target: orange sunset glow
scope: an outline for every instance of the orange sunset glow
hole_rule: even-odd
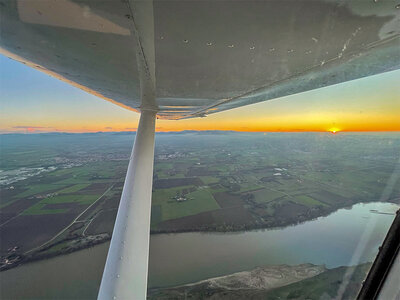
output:
[[[294,132],[311,131],[336,133],[354,131],[400,131],[400,87],[398,83],[400,76],[400,70],[386,73],[281,98],[263,102],[209,115],[203,118],[197,118],[174,121],[170,120],[157,120],[156,131],[207,130],[230,130],[248,132]],[[6,77],[2,78],[2,111],[0,121],[0,131],[4,133],[19,132],[23,133],[58,132],[136,131],[139,118],[139,114],[99,98],[42,73],[10,60],[3,60],[2,65],[13,70]]]

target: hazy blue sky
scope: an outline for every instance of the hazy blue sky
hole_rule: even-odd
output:
[[[400,130],[400,70],[391,72],[304,93],[248,106],[209,116],[205,118],[176,121],[159,120],[157,126],[158,130],[210,129],[252,131],[291,131],[330,130],[334,128],[351,131],[358,130]],[[139,115],[103,100],[29,67],[0,55],[1,120],[0,121],[0,132],[16,132],[64,131],[75,132],[98,131],[114,131],[135,130]]]

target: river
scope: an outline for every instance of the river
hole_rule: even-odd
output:
[[[329,268],[345,265],[352,265],[373,260],[381,243],[394,218],[394,213],[400,207],[393,203],[376,203],[358,204],[346,209],[341,209],[326,217],[323,217],[297,225],[279,229],[263,230],[235,233],[185,233],[152,235],[150,245],[149,287],[176,285],[250,269],[259,266],[278,264],[298,264],[303,263],[324,264]],[[100,281],[109,243],[96,246],[70,254],[28,264],[0,273],[1,291],[1,299],[95,299]],[[375,210],[391,214],[380,214],[370,210]]]

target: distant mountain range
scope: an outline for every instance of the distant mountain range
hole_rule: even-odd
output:
[[[86,135],[109,134],[112,135],[130,135],[134,133],[136,133],[136,131],[130,131],[110,132],[106,132],[100,131],[98,132],[79,133],[59,132],[36,133],[0,133],[0,135],[55,135],[79,135],[77,134]],[[157,135],[180,134],[200,134],[204,135],[211,134],[222,134],[237,133],[242,133],[240,132],[236,131],[232,131],[210,130],[198,131],[194,130],[185,130],[181,131],[177,131],[161,132],[156,132]]]
[[[228,130],[183,130],[181,131],[157,132],[156,131],[156,135],[180,135],[187,134],[210,135],[216,135],[239,134],[250,134],[248,133],[257,134],[313,134],[332,135],[332,133],[327,131],[328,132],[247,132]],[[41,135],[52,136],[84,135],[128,135],[136,134],[136,131],[122,131],[118,132],[108,131],[105,132],[101,131],[96,132],[79,133],[59,132],[50,132],[42,133],[44,132],[20,133],[0,133],[0,136],[37,136]],[[391,135],[396,134],[400,134],[397,130],[392,132],[340,132],[339,135],[382,135],[389,134]],[[335,134],[338,135],[338,133]]]

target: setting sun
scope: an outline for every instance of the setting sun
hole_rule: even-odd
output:
[[[157,120],[156,131],[209,130],[229,130],[251,132],[329,132],[333,134],[345,131],[400,131],[400,121],[398,117],[400,110],[399,88],[397,84],[400,70],[386,73],[281,98],[274,100],[262,102],[209,115],[205,118],[195,118],[176,121],[166,120]],[[140,115],[86,93],[19,63],[0,56],[0,66],[10,72],[0,72],[2,114],[0,118],[0,133],[18,132],[23,133],[61,132],[136,131]]]
[[[339,129],[334,127],[334,128],[329,129],[328,131],[334,134],[335,134],[341,130]]]

